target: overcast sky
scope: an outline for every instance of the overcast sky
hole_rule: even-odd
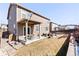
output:
[[[33,4],[30,3],[26,4],[28,3],[24,4],[20,4],[26,8],[33,10],[31,11],[35,11],[35,12],[45,16],[51,19],[51,21],[59,24],[64,24],[62,25],[67,24],[79,24],[79,4],[75,3],[76,4],[71,3],[73,4],[64,3],[66,4],[62,3],[64,4],[58,3],[60,4],[52,3],[47,4],[45,3],[36,3],[38,4],[34,3],[36,4],[32,3]],[[8,23],[7,20],[7,15],[9,4],[3,3],[1,4],[0,5],[0,23],[4,23],[7,24]]]

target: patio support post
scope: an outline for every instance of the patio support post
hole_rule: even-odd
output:
[[[19,37],[18,30],[18,24],[15,25],[17,25],[16,28],[16,40],[19,41]]]
[[[25,21],[25,26],[26,30],[25,41],[27,41],[28,37],[28,21]]]
[[[39,39],[41,35],[40,34],[40,23],[39,26]]]

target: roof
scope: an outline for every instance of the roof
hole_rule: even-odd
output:
[[[49,22],[54,24],[60,26],[59,24],[53,22]]]
[[[50,20],[50,19],[37,13],[25,8],[25,7],[22,6],[18,4],[12,3],[11,3],[8,10],[8,14],[7,19],[9,18],[10,9],[12,6],[13,5],[14,5],[20,8],[32,13],[41,17],[45,19]]]

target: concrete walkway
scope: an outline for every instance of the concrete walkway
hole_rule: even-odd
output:
[[[16,45],[11,46],[7,43],[8,39],[1,39],[1,45],[0,52],[0,56],[11,56],[15,55],[16,50],[22,47],[23,46],[25,46],[21,43],[19,43]],[[35,39],[33,40],[29,40],[25,43],[28,44],[29,44],[36,41],[41,40],[39,39]],[[40,39],[45,39],[43,38],[42,38]]]
[[[24,46],[20,43],[16,44],[18,45],[13,45],[13,47],[11,46],[6,42],[8,39],[1,39],[1,45],[0,52],[0,56],[4,56],[8,55],[6,56],[15,55],[15,51],[21,47]]]
[[[74,44],[70,42],[69,45],[68,49],[67,56],[75,56],[75,48]]]

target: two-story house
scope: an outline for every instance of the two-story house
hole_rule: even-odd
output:
[[[17,36],[19,37],[17,38],[24,40],[23,38],[26,37],[25,39],[28,40],[29,38],[27,37],[31,37],[33,39],[42,38],[43,33],[48,34],[50,32],[49,28],[50,30],[49,26],[50,28],[50,19],[48,19],[48,18],[37,13],[25,8],[25,7],[22,6],[17,4],[11,3],[9,7],[7,19],[8,19],[8,29],[9,31]]]
[[[59,26],[61,26],[59,24],[52,22],[50,22],[50,32],[59,30]]]

